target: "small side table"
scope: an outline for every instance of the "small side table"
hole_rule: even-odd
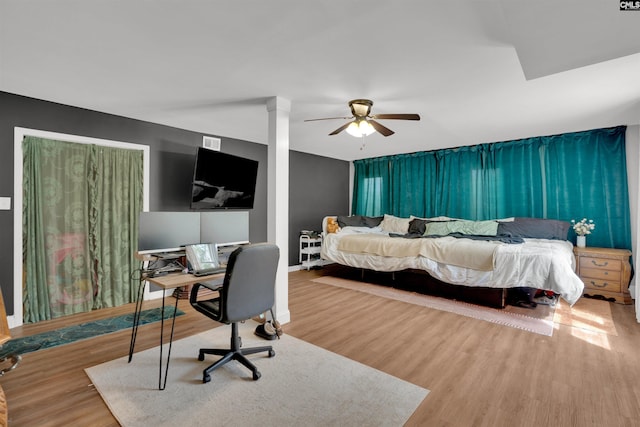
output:
[[[623,249],[588,247],[574,247],[574,253],[576,257],[577,273],[585,285],[583,294],[587,296],[596,296],[624,304],[631,304],[632,300],[628,289],[631,271],[629,260],[631,254],[630,250]]]
[[[323,262],[320,256],[322,241],[322,236],[319,234],[310,235],[306,234],[301,234],[299,240],[300,244],[299,249],[299,261],[303,268],[308,270],[312,267],[322,265]]]

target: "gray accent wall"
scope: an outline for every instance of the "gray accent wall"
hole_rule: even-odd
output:
[[[197,147],[202,145],[202,133],[142,121],[7,93],[0,91],[0,146],[4,150],[0,160],[0,197],[11,197],[13,208],[14,168],[14,128],[18,127],[140,144],[150,145],[150,211],[189,211],[190,186]],[[348,209],[348,186],[349,162],[300,153],[291,152],[290,178],[291,182],[290,229],[291,240],[289,265],[298,264],[297,239],[300,228],[319,228],[323,215],[344,212]],[[258,179],[254,207],[249,213],[249,237],[252,242],[258,242],[267,240],[267,145],[212,135],[222,138],[221,151],[259,161]],[[13,314],[13,268],[14,256],[21,256],[13,253],[13,209],[0,211],[0,284],[8,316]]]
[[[299,264],[299,235],[301,230],[308,230],[321,231],[323,217],[329,215],[349,215],[349,162],[298,152],[290,151],[290,177],[289,200],[290,215],[289,228],[289,265]]]

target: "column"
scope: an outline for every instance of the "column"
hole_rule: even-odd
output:
[[[290,101],[279,97],[273,97],[268,100],[266,105],[268,113],[268,191],[267,214],[267,240],[280,248],[280,259],[276,279],[276,286],[274,311],[279,322],[283,324],[290,322],[290,313],[288,307],[288,245],[289,209],[288,201],[289,197],[289,115],[291,107]]]

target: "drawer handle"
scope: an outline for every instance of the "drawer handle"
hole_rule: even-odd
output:
[[[591,281],[590,283],[593,287],[602,288],[607,287],[609,283],[605,282],[601,285],[594,283],[596,282]]]
[[[595,260],[591,260],[591,263],[596,266],[601,267],[606,267],[608,265],[608,261],[606,261],[602,264],[598,264]]]

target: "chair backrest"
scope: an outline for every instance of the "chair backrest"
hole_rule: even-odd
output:
[[[231,323],[249,319],[272,308],[275,301],[275,281],[279,258],[279,249],[276,245],[267,243],[258,243],[239,247],[229,257],[221,298],[222,322]]]

